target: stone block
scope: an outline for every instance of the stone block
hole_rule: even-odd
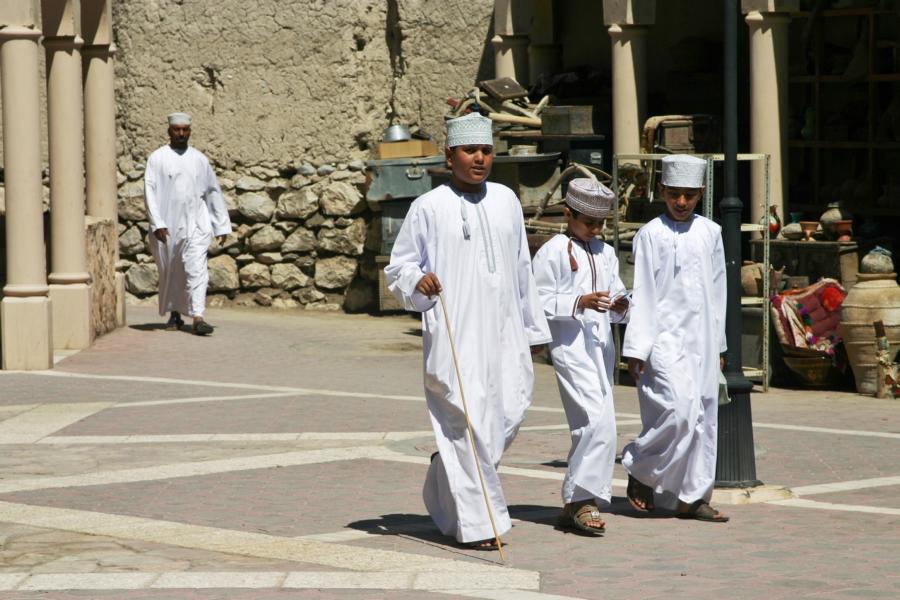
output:
[[[357,256],[363,253],[367,230],[365,220],[360,218],[352,222],[348,227],[331,229],[323,228],[319,230],[317,241],[317,248],[323,250],[336,253]]]
[[[298,227],[284,242],[281,247],[281,252],[286,253],[295,252],[299,253],[308,252],[315,249],[317,241],[315,233],[312,231],[303,227]]]
[[[126,272],[126,286],[128,291],[136,295],[144,295],[153,293],[158,290],[159,278],[159,273],[155,263],[144,263],[134,265]]]
[[[253,289],[270,286],[272,283],[269,267],[256,263],[251,263],[239,269],[239,277],[242,288]]]
[[[353,279],[356,273],[358,264],[356,260],[345,256],[335,256],[317,261],[315,267],[315,282],[318,287],[329,290],[335,290],[347,287]]]
[[[144,196],[144,188],[143,181],[132,181],[121,186],[118,191],[118,215],[121,220],[134,221],[146,220],[147,218]]]
[[[362,194],[356,187],[346,182],[338,181],[327,186],[323,191],[320,198],[320,204],[324,213],[328,215],[339,216],[347,216],[359,213],[366,208],[366,204]]]
[[[289,291],[308,286],[312,280],[295,265],[291,264],[276,264],[271,269],[271,281],[274,286]]]
[[[118,243],[117,224],[110,220],[87,216],[85,220],[85,239],[87,262],[87,269],[91,276],[92,285],[91,296],[91,323],[94,337],[113,330],[117,327],[117,319],[116,258],[116,252]]]
[[[279,197],[276,210],[276,214],[277,218],[305,219],[314,214],[319,209],[319,199],[317,194],[312,188],[304,188],[297,191],[292,191],[284,193]]]
[[[248,246],[250,251],[255,253],[276,250],[280,249],[285,241],[285,237],[283,233],[271,225],[266,225],[250,236]]]
[[[217,291],[231,291],[239,289],[240,285],[237,262],[230,256],[225,254],[213,258],[208,261],[209,283],[209,290],[214,292]]]
[[[266,193],[250,192],[239,196],[237,200],[238,208],[238,212],[250,221],[259,222],[268,222],[272,217],[275,211],[275,203]]]

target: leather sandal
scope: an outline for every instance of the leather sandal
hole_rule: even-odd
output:
[[[705,500],[699,500],[687,506],[687,510],[681,510],[677,513],[678,518],[720,523],[728,522],[731,518],[711,507]]]
[[[497,549],[497,544],[495,538],[488,538],[490,539],[481,540],[473,542],[466,542],[465,546],[470,549],[488,551]]]
[[[627,499],[634,509],[640,512],[651,512],[655,509],[653,489],[639,481],[629,474],[627,490]]]
[[[590,500],[570,503],[565,506],[558,520],[557,525],[561,527],[574,528],[589,533],[597,535],[601,534],[605,532],[605,522],[602,520],[600,512],[594,501]],[[601,523],[600,526],[589,525],[591,521]]]

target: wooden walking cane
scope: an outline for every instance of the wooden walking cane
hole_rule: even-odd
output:
[[[502,542],[498,533],[494,519],[490,501],[489,500],[475,442],[474,435],[470,420],[463,388],[463,386],[455,345],[450,325],[449,316],[444,299],[439,291],[438,296],[440,301],[450,343],[453,360],[463,406],[467,429],[484,498],[487,511],[494,535],[501,561],[505,562],[505,557],[502,548]]]

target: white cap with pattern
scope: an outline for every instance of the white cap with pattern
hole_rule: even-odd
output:
[[[707,164],[706,160],[694,156],[682,154],[669,155],[662,159],[662,171],[661,184],[672,187],[685,188],[705,188],[705,183]]]
[[[450,148],[465,145],[493,145],[492,120],[477,113],[470,114],[447,121],[447,135],[446,146]]]
[[[595,180],[588,178],[577,178],[570,181],[567,190],[565,202],[570,208],[586,216],[600,219],[608,217],[615,201],[615,195],[612,190]]]
[[[185,125],[190,126],[192,122],[192,118],[189,114],[182,112],[174,112],[167,116],[169,126],[180,125]]]

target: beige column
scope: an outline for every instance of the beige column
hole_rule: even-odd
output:
[[[5,14],[0,14],[0,20],[5,26],[0,29],[0,87],[2,91],[2,110],[5,183],[7,280],[0,305],[0,336],[3,368],[11,370],[38,370],[52,367],[52,333],[51,304],[48,294],[42,214],[41,152],[38,59],[38,43],[41,33],[34,20],[9,24]]]
[[[646,113],[646,33],[655,20],[655,0],[603,0],[604,22],[608,27],[612,48],[612,78],[613,154],[635,154],[640,152],[640,140]]]
[[[116,135],[115,116],[116,112],[114,82],[114,59],[116,48],[112,41],[111,8],[109,0],[81,0],[82,16],[82,34],[85,41],[82,51],[83,65],[85,158],[87,213],[92,217],[108,219],[117,224]],[[125,322],[125,283],[123,274],[116,272],[117,324],[122,327]],[[114,265],[118,258],[118,246],[115,259],[111,261]]]
[[[635,154],[640,152],[640,139],[644,121],[646,117],[646,44],[645,39],[647,30],[646,26],[613,24],[608,29],[612,44],[612,102],[613,124],[613,154]]]
[[[749,53],[750,63],[750,152],[770,154],[770,204],[776,207],[780,216],[785,217],[784,180],[787,164],[788,78],[788,27],[790,19],[786,12],[799,9],[798,3],[769,0],[744,0],[743,4],[750,35]],[[750,201],[752,222],[758,222],[764,215],[765,174],[764,165],[756,160],[751,167],[751,197]]]
[[[53,316],[53,347],[65,349],[81,349],[89,346],[92,338],[90,277],[86,265],[84,206],[82,69],[79,51],[83,42],[78,34],[77,13],[71,10],[71,1],[42,1],[46,57],[50,173],[51,235],[51,271],[49,277]]]
[[[554,0],[533,0],[533,13],[530,37],[530,44],[528,48],[529,82],[534,84],[542,74],[553,74],[559,69],[561,51],[560,45],[556,43],[554,15]]]
[[[528,85],[529,81],[528,49],[529,39],[527,32],[527,25],[530,20],[530,0],[495,0],[494,7],[494,36],[491,40],[495,54],[495,77],[509,77],[524,85]]]

